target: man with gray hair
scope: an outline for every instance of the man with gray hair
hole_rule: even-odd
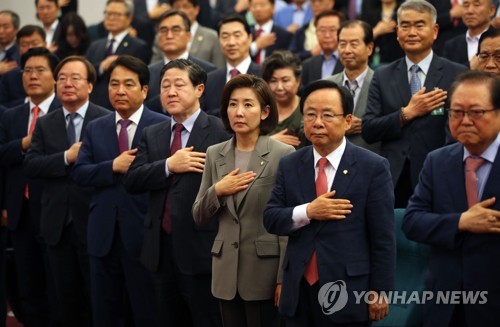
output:
[[[20,59],[19,49],[16,43],[16,35],[19,29],[20,23],[20,19],[18,14],[9,10],[1,10],[0,13],[0,78],[5,73],[17,67]]]
[[[368,143],[381,142],[381,153],[389,160],[396,198],[395,207],[406,207],[408,199],[412,193],[427,153],[444,145],[447,137],[445,127],[447,119],[444,108],[447,101],[447,91],[457,74],[463,71],[467,68],[440,57],[433,53],[432,46],[438,35],[439,27],[436,23],[436,10],[429,2],[422,0],[408,0],[401,5],[397,13],[398,19],[397,34],[400,45],[405,53],[405,57],[376,70],[369,91],[367,106],[362,125],[362,136]]]

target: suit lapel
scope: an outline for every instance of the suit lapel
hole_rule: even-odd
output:
[[[335,177],[333,182],[330,191],[335,190],[336,192],[335,198],[342,198],[346,193],[352,181],[355,177],[357,173],[356,166],[355,168],[356,159],[353,152],[353,147],[351,143],[347,141],[346,148],[339,164],[338,169],[335,174]]]
[[[140,119],[132,142],[131,149],[133,149],[137,147],[140,141],[140,140],[142,133],[143,128],[150,125],[150,112],[148,108],[144,106],[144,109]]]
[[[427,92],[432,90],[437,86],[438,86],[440,81],[443,76],[443,71],[442,73],[443,66],[441,60],[438,56],[434,54],[425,81],[425,85]]]
[[[126,54],[127,51],[126,51],[130,41],[131,36],[128,33],[122,41],[117,48],[115,52],[116,55],[122,54]]]
[[[498,179],[500,176],[500,148],[499,148],[496,156],[492,166],[483,192],[482,197],[480,201],[493,197],[493,196],[498,197],[498,189],[499,191],[498,183]],[[495,209],[499,209],[498,199],[495,205]]]
[[[373,71],[369,67],[368,70],[365,76],[362,87],[359,94],[358,101],[355,106],[353,114],[354,114],[358,117],[362,117],[365,111],[367,103],[367,98],[369,90],[369,89],[373,75]]]
[[[393,82],[393,89],[398,90],[400,97],[402,103],[408,103],[409,99],[411,98],[411,94],[410,87],[408,79],[408,73],[406,63],[404,58],[402,58],[397,66],[396,71]]]
[[[322,71],[323,57],[324,56],[320,55],[313,59],[312,73],[311,71],[312,77],[311,82],[322,78]]]
[[[450,198],[453,198],[455,208],[461,208],[465,211],[468,207],[465,186],[465,176],[463,158],[463,146],[457,143],[450,151],[444,161],[439,166],[439,175],[449,177],[445,180],[448,185],[447,189],[451,192]]]
[[[221,157],[216,160],[217,181],[219,181],[228,174],[235,169],[235,158],[234,153],[235,145],[235,141],[234,137],[227,141],[226,141],[223,147],[219,153]],[[234,196],[226,196],[226,203],[228,210],[232,213],[234,217],[237,217],[236,209],[234,201]]]
[[[313,201],[316,197],[315,174],[314,158],[313,153],[313,149],[311,145],[301,158],[300,168],[297,171],[299,175],[298,177],[300,185],[302,189],[302,193],[304,197],[302,202],[307,203]]]
[[[109,118],[107,119],[105,128],[103,128],[103,139],[102,137],[103,142],[109,142],[111,155],[112,158],[116,158],[120,153],[118,142],[117,128],[115,120],[116,114],[112,114],[114,115],[109,115]]]
[[[58,113],[51,116],[51,122],[50,120],[49,130],[51,131],[54,143],[56,148],[65,150],[69,148],[70,146],[67,139],[66,118],[65,120],[64,112],[62,108],[60,108]]]

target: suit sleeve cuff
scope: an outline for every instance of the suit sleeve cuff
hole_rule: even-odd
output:
[[[310,224],[310,220],[307,216],[307,214],[306,210],[309,203],[308,203],[301,205],[297,206],[293,209],[292,218],[293,222],[291,230],[294,231],[299,229]]]
[[[70,165],[67,159],[67,151],[64,151],[64,162],[66,166],[69,166]]]
[[[173,173],[169,172],[168,165],[168,157],[165,162],[165,173],[167,178]]]
[[[250,46],[250,53],[252,57],[256,56],[257,52],[258,52],[258,48],[257,47],[256,42],[252,42]]]

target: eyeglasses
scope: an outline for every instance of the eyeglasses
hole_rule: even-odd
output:
[[[345,115],[343,114],[336,114],[328,112],[323,112],[320,116],[322,121],[327,122],[332,122],[335,118],[336,117],[340,117]],[[305,112],[303,118],[305,122],[313,122],[317,120],[318,116],[316,113],[312,112]]]
[[[171,32],[173,36],[176,36],[181,35],[179,34],[185,30],[178,26],[175,26],[171,28],[164,27],[160,27],[158,31],[158,34],[161,35],[168,35],[169,32]]]
[[[72,84],[76,84],[80,82],[85,79],[80,75],[75,75],[77,74],[73,75],[71,75],[68,79],[68,77],[64,75],[58,76],[56,82],[62,84],[67,83],[65,82],[69,79]]]
[[[48,69],[44,67],[26,67],[21,71],[24,73],[28,75],[32,75],[30,74],[35,73],[38,75],[40,75],[48,71]]]
[[[496,52],[492,54],[491,54],[484,52],[480,52],[482,53],[478,53],[477,55],[479,62],[484,63],[488,62],[490,59],[491,57],[495,63],[499,64],[500,62],[500,52]]]
[[[450,119],[458,119],[456,120],[463,119],[466,114],[469,118],[474,120],[482,118],[486,113],[491,112],[498,110],[499,109],[478,109],[470,110],[450,109],[446,109],[448,110],[448,114]]]
[[[103,11],[104,16],[111,18],[116,18],[120,17],[127,16],[127,13],[113,12],[104,11],[104,13]]]

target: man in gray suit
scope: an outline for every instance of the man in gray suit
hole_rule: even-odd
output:
[[[338,49],[339,53],[339,57],[344,67],[343,71],[327,78],[341,86],[344,86],[350,90],[354,100],[354,107],[351,127],[346,132],[346,136],[352,143],[372,151],[378,153],[380,148],[380,142],[369,144],[361,137],[362,120],[361,118],[365,111],[367,102],[368,92],[373,75],[373,70],[369,68],[368,63],[369,57],[372,53],[374,45],[373,32],[371,27],[365,22],[358,20],[351,20],[341,25],[338,34],[339,44]]]
[[[197,22],[197,18],[200,11],[200,5],[199,0],[172,0],[172,8],[185,12],[188,16],[191,22],[191,29],[192,39],[189,48],[189,53],[190,55],[209,62],[220,68],[225,67],[225,59],[221,51],[217,34],[215,30],[201,25]]]

